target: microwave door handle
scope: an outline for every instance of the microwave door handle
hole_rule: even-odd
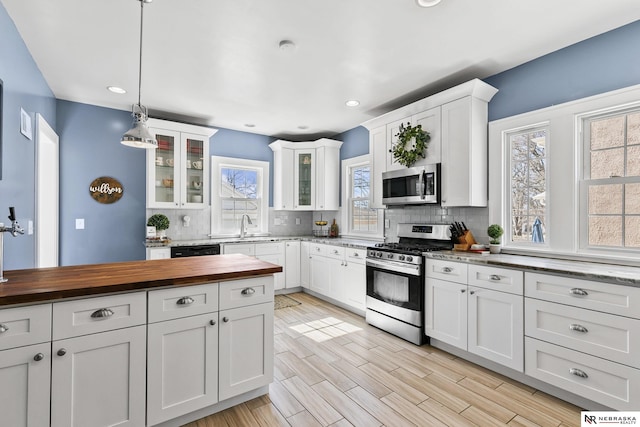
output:
[[[420,173],[419,184],[421,190],[420,191],[420,195],[421,199],[425,200],[426,186],[425,178],[426,172],[424,171],[423,171]]]

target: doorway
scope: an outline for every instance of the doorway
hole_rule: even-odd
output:
[[[36,268],[59,266],[59,260],[59,137],[46,121],[40,114],[36,114],[36,127],[37,131],[36,154],[36,209],[35,228],[36,250]]]

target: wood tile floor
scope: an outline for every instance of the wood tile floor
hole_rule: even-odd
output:
[[[275,311],[275,376],[269,394],[189,424],[188,427],[282,426],[333,426],[337,427],[352,426],[506,426],[517,427],[550,426],[580,426],[580,408],[427,345],[418,347],[366,324],[363,318],[306,294],[297,293],[289,295],[303,304]]]

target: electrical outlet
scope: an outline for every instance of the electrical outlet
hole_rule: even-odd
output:
[[[34,228],[34,224],[32,220],[29,220],[28,223],[28,229],[27,233],[28,235],[32,235],[34,231],[33,226]]]
[[[279,226],[277,225],[282,225],[282,221],[281,219],[276,217],[275,219],[274,217],[274,225]]]
[[[391,228],[390,227],[390,221],[389,219],[385,219],[384,222],[384,227],[387,229]]]
[[[298,225],[302,224],[301,223],[301,219],[300,218],[296,218],[295,220],[295,224]]]
[[[85,227],[85,223],[83,218],[77,218],[75,221],[75,228],[78,229],[84,229]]]

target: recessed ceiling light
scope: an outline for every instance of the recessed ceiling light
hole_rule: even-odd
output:
[[[345,102],[345,105],[349,107],[355,107],[360,105],[360,102],[357,100],[349,100]]]
[[[309,126],[305,125],[301,125],[297,127],[299,128],[297,129],[305,130],[309,128]]]
[[[416,0],[417,5],[421,7],[431,7],[435,6],[441,2],[441,0]]]
[[[125,89],[115,86],[108,86],[107,88],[110,92],[118,94],[125,94],[127,91]]]
[[[251,123],[247,123],[243,125],[246,127],[251,128],[252,128],[256,126],[255,124]]]
[[[281,40],[279,43],[279,49],[282,51],[290,53],[294,51],[296,47],[295,43],[293,41],[289,40]]]

